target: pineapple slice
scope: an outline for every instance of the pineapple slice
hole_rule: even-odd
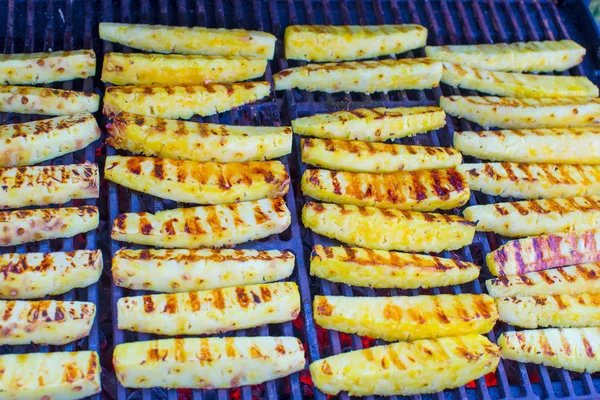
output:
[[[474,264],[456,260],[424,255],[376,250],[353,247],[325,247],[321,245],[315,245],[312,252],[310,263],[310,271],[311,275],[334,282],[343,283],[355,286],[379,288],[398,288],[405,289],[426,288],[456,285],[472,281],[479,276],[480,267]]]
[[[411,136],[443,127],[446,123],[444,111],[437,107],[411,107],[385,108],[381,107],[372,109],[363,108],[350,111],[340,111],[332,113],[318,114],[293,120],[291,124],[294,132],[299,135],[312,136],[327,139],[356,140],[377,142]]]
[[[107,143],[116,148],[130,151],[134,153],[173,159],[186,159],[202,162],[238,162],[259,161],[281,157],[291,153],[293,136],[292,131],[289,127],[260,127],[225,125],[168,120],[125,113],[120,113],[110,120],[107,129],[111,136],[107,139]]]
[[[231,83],[260,77],[266,72],[267,60],[263,59],[240,57],[230,57],[187,55],[174,54],[170,55],[158,54],[131,53],[127,54],[119,53],[107,53],[104,58],[102,74],[102,81],[120,85],[150,85],[154,84],[167,85],[192,85],[214,83]]]
[[[526,238],[510,241],[486,256],[486,263],[491,273],[496,276],[515,275],[570,265],[600,261],[600,230],[588,230],[586,231],[560,233]]]
[[[76,341],[89,335],[96,313],[96,306],[89,302],[67,302],[50,300],[44,301],[8,301],[0,300],[0,315],[5,316],[0,323],[0,345],[21,345],[33,343],[38,344],[62,345]]]
[[[462,386],[489,373],[494,372],[500,360],[500,352],[497,346],[481,335],[470,334],[463,336],[442,338],[431,340],[420,340],[412,342],[402,342],[344,353],[313,362],[309,368],[315,386],[326,394],[335,395],[342,391],[346,391],[352,396],[383,395],[411,395],[431,393]]]
[[[478,164],[464,164],[458,167],[458,171],[465,175],[470,189],[480,191],[490,195],[525,199],[552,198],[596,195],[600,194],[600,166],[588,165],[527,164],[517,163],[482,163]]]
[[[580,294],[576,295],[547,295],[528,297],[508,297],[496,299],[500,320],[511,325],[526,328],[551,327],[575,327],[600,326],[600,294]]]
[[[259,326],[264,324],[281,323],[295,319],[300,313],[300,297],[297,285],[293,281],[260,285],[252,285],[196,292],[163,294],[120,298],[117,303],[118,329],[166,335],[194,335],[220,333]]]
[[[0,167],[8,167],[32,165],[51,159],[85,148],[91,143],[100,138],[101,133],[94,117],[88,113],[79,114],[23,123],[6,125],[0,125],[0,148],[4,150],[0,154]]]
[[[587,197],[578,197],[511,202],[477,206],[472,206],[465,209],[463,213],[466,219],[477,223],[477,230],[488,232],[493,232],[510,237],[521,237],[590,229],[600,227],[600,196],[589,196]]]
[[[473,333],[487,333],[493,328],[498,318],[498,312],[493,298],[487,295],[458,294],[460,295],[372,297],[315,296],[313,304],[314,319],[317,324],[326,329],[391,341],[407,341],[452,336],[458,336]]]
[[[170,293],[198,291],[279,281],[292,275],[295,263],[295,256],[291,251],[268,250],[237,250],[229,249],[211,250],[207,249],[191,250],[172,249],[166,250],[157,250],[153,249],[141,250],[119,249],[112,260],[112,275],[116,285],[135,290],[147,290]]]
[[[535,363],[573,371],[594,373],[600,371],[600,358],[596,355],[600,354],[600,328],[591,327],[589,328],[557,328],[534,330],[529,330],[518,332],[505,332],[498,339],[498,344],[501,349],[501,355],[503,359],[513,360],[524,363]]]
[[[99,194],[99,173],[97,164],[86,163],[84,164],[28,167],[0,169],[0,185],[3,189],[5,195],[0,200],[0,209],[15,208],[38,205],[59,204],[65,203],[73,199],[80,199],[97,198]]]
[[[454,133],[454,147],[464,154],[484,159],[496,161],[506,161],[526,163],[584,164],[600,164],[600,128],[591,128],[547,129],[533,129],[486,131],[474,132],[468,131]]]
[[[194,161],[186,161],[155,158],[115,156],[106,157],[105,178],[128,188],[159,197],[180,202],[203,204],[223,204],[257,200],[264,198],[282,197],[287,193],[290,180],[284,165],[278,161],[239,163],[198,163]]]
[[[101,39],[122,44],[132,48],[161,53],[171,53],[250,57],[272,59],[274,54],[276,37],[269,33],[260,31],[251,31],[240,29],[214,29],[202,27],[188,27],[115,23],[101,22],[99,26],[99,34]]]
[[[351,205],[342,205],[309,202],[304,205],[302,212],[302,221],[305,227],[317,233],[349,244],[373,249],[411,251],[418,252],[434,252],[457,249],[472,243],[475,232],[475,224],[457,216],[429,213],[411,212],[392,209],[381,209],[373,207],[362,207]]]
[[[457,166],[462,163],[462,156],[460,152],[452,148],[438,147],[413,146],[379,143],[371,143],[360,141],[348,141],[333,139],[302,138],[301,142],[302,162],[315,166],[335,170],[354,172],[381,173],[388,173],[400,171],[411,171],[450,168]]]
[[[212,337],[210,338],[180,338],[127,343],[116,346],[113,355],[113,363],[117,378],[124,387],[135,388],[152,388],[156,387],[205,389],[226,388],[258,384],[271,380],[281,378],[303,369],[305,365],[304,349],[299,339],[292,337],[230,337],[224,338]]]
[[[489,294],[493,297],[526,296],[557,295],[561,294],[600,293],[600,263],[589,263],[534,272],[527,273],[522,275],[513,275],[487,280],[486,285]]]
[[[97,228],[99,223],[99,216],[97,207],[91,206],[81,207],[42,209],[12,211],[0,211],[0,246],[12,246],[32,242],[60,238],[68,238]]]
[[[98,353],[91,351],[82,351],[78,352],[60,352],[0,355],[0,391],[3,399],[35,400],[42,399],[56,399],[67,400],[87,398],[101,391],[101,367]]]
[[[74,91],[35,87],[5,86],[0,86],[0,112],[28,114],[53,115],[71,115],[86,112],[92,113],[97,111],[99,107],[99,95]]]
[[[34,85],[91,77],[95,76],[96,64],[96,57],[93,50],[79,50],[75,51],[63,51],[42,53],[22,54],[4,54],[0,55],[0,84],[5,85]]]
[[[387,174],[357,173],[333,171],[321,169],[306,170],[301,179],[301,188],[303,193],[317,200],[341,204],[351,204],[359,206],[372,206],[380,208],[392,208],[401,210],[432,211],[438,209],[449,210],[464,204],[470,199],[470,191],[464,176],[455,169],[398,172]]]
[[[286,28],[284,37],[285,57],[291,59],[322,62],[327,61],[338,61],[364,59],[405,52],[425,46],[427,38],[427,29],[423,26],[411,24],[403,25],[349,26],[307,25],[293,25]]]
[[[595,97],[599,96],[599,90],[588,78],[580,76],[563,76],[527,74],[504,72],[497,72],[478,69],[446,63],[443,63],[443,71],[441,81],[449,85],[466,89],[476,90],[480,92],[501,96],[521,98],[541,98],[588,97]]]
[[[448,114],[470,120],[484,127],[493,127],[510,129],[529,128],[561,128],[595,126],[600,123],[600,99],[592,98],[504,98],[489,96],[485,97],[473,96],[464,97],[460,96],[440,97],[440,106]],[[504,161],[520,161],[507,159]]]
[[[437,60],[485,70],[527,72],[541,72],[564,71],[581,63],[586,53],[586,49],[575,42],[570,40],[560,40],[558,41],[540,41],[490,44],[468,45],[430,46],[424,47],[427,57]]]
[[[329,93],[342,92],[360,92],[364,93],[385,92],[396,90],[415,89],[427,89],[439,86],[442,73],[442,63],[424,58],[418,59],[401,59],[397,60],[389,59],[374,61],[346,62],[340,63],[312,64],[284,70],[273,75],[275,90],[290,90],[294,88],[311,91],[320,91]]]
[[[84,288],[98,281],[102,273],[103,265],[102,254],[100,250],[79,250],[72,252],[40,253],[28,253],[24,254],[14,253],[0,254],[0,298],[9,299],[29,299],[42,298],[49,295],[59,295],[67,292],[75,288]]]
[[[185,208],[163,211],[152,214],[144,212],[121,214],[115,219],[111,237],[116,240],[167,248],[223,247],[259,239],[281,233],[287,229],[291,222],[291,214],[282,198],[276,198],[234,204]]]
[[[169,86],[136,86],[108,87],[105,92],[103,112],[108,117],[123,111],[148,116],[152,116],[161,118],[188,119],[195,115],[205,116],[227,111],[236,107],[256,101],[270,95],[270,84],[266,82],[244,82],[229,84],[211,84],[188,86],[175,85]]]

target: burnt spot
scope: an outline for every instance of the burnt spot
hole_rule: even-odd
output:
[[[316,302],[316,309],[318,313],[319,314],[325,316],[330,316],[333,314],[334,308],[328,301],[326,297],[320,297]]]
[[[62,366],[63,368],[63,373],[62,382],[68,383],[72,383],[81,378],[83,378],[83,374],[82,373],[77,366],[76,363],[67,363]]]
[[[213,296],[212,302],[214,307],[219,310],[221,310],[225,309],[225,301],[222,290],[218,289],[219,290],[215,290],[212,292]]]
[[[246,308],[248,307],[250,303],[250,299],[244,287],[237,287],[235,290],[237,300],[239,304],[242,308]]]
[[[62,321],[65,319],[64,310],[59,306],[57,306],[55,311],[54,320],[57,321]]]
[[[6,303],[6,306],[5,311],[2,318],[5,321],[9,320],[11,318],[15,303],[14,301],[10,301]]]
[[[264,357],[257,345],[254,345],[249,348],[249,353],[251,358],[260,358]]]
[[[272,294],[270,290],[267,286],[261,286],[260,288],[261,296],[264,302],[269,302],[272,298]]]
[[[144,307],[144,311],[147,313],[152,313],[154,310],[154,303],[151,296],[144,296],[143,299]]]
[[[148,219],[142,217],[139,222],[140,230],[144,235],[149,235],[152,231],[152,225]]]
[[[173,314],[177,313],[178,309],[178,306],[177,295],[171,294],[167,295],[166,296],[166,302],[164,307],[163,312],[169,314]]]
[[[159,180],[164,180],[165,176],[164,175],[164,168],[163,163],[164,165],[164,160],[160,158],[158,158],[154,160],[154,161],[153,175]]]
[[[287,354],[286,353],[285,347],[281,344],[278,344],[275,348],[275,352],[276,351],[281,354],[283,355]]]
[[[126,167],[132,174],[136,175],[140,175],[141,173],[141,164],[142,158],[138,157],[131,157],[129,158],[128,158],[126,163]]]

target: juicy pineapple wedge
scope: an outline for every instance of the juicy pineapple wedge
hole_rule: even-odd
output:
[[[113,363],[117,378],[124,387],[133,388],[151,388],[156,387],[205,389],[226,388],[258,384],[271,380],[281,378],[303,369],[305,365],[304,349],[299,339],[292,337],[232,337],[222,338],[212,337],[210,338],[182,338],[126,343],[116,346],[113,355]]]
[[[368,297],[315,296],[313,304],[314,319],[317,324],[326,329],[391,341],[407,341],[452,336],[458,336],[473,333],[487,333],[492,329],[498,318],[498,311],[493,298],[487,295],[458,294],[460,295]]]
[[[419,288],[426,288],[456,285],[472,281],[479,276],[480,267],[474,264],[456,260],[424,255],[376,250],[354,247],[325,247],[321,245],[315,245],[311,254],[310,267],[311,275],[334,282],[363,287],[412,289]]]
[[[243,250],[223,249],[213,250],[205,249],[193,250],[171,249],[167,250],[151,249],[141,250],[119,249],[112,260],[112,275],[116,285],[135,290],[147,290],[170,293],[198,291],[279,281],[292,275],[295,263],[295,256],[291,251],[268,250]]]
[[[540,271],[532,272],[521,275],[511,275],[494,279],[486,280],[486,286],[489,294],[493,297],[526,296],[556,295],[565,294],[573,295],[583,293],[600,293],[600,263],[589,263]]]
[[[525,328],[552,327],[575,327],[600,326],[600,294],[560,295],[547,295],[527,297],[507,297],[496,299],[500,320],[514,326]]]
[[[600,360],[597,356],[600,352],[600,328],[594,327],[587,328],[555,328],[535,330],[527,330],[519,332],[505,332],[498,339],[502,358],[525,363],[535,363],[573,371],[594,373],[600,371]]]
[[[599,90],[588,78],[580,76],[568,76],[540,75],[490,71],[461,66],[443,62],[443,71],[441,81],[452,86],[473,90],[494,95],[519,98],[553,98],[576,97],[595,97],[599,96]]]
[[[70,153],[84,148],[99,138],[101,133],[94,117],[87,112],[69,116],[57,117],[49,119],[16,124],[0,125],[0,146],[3,150],[0,154],[0,167],[8,167],[32,165]]]
[[[290,321],[296,318],[300,312],[300,297],[297,285],[293,281],[267,284],[243,286],[196,292],[162,294],[120,298],[117,303],[118,329],[166,335],[190,335],[211,334],[255,327],[260,325]]]
[[[294,88],[311,91],[318,91],[330,93],[343,92],[359,92],[363,93],[384,92],[409,89],[427,89],[439,86],[442,73],[442,63],[424,58],[418,59],[401,59],[397,60],[389,59],[369,61],[317,64],[309,64],[304,66],[283,70],[273,75],[275,90],[290,90]]]
[[[214,83],[231,83],[260,77],[264,74],[267,64],[267,60],[254,58],[187,55],[174,54],[170,55],[158,54],[130,53],[107,53],[104,58],[102,74],[102,81],[120,85],[150,85],[154,84],[167,85],[192,85]]]
[[[331,139],[303,138],[301,142],[302,161],[313,166],[335,170],[354,172],[379,173],[388,173],[400,171],[411,171],[450,168],[457,166],[462,163],[462,154],[453,148],[400,145],[396,144],[374,143],[359,141],[350,141]]]
[[[4,190],[4,195],[0,199],[0,209],[15,208],[38,205],[59,204],[65,203],[73,199],[80,199],[97,198],[99,194],[99,173],[97,164],[87,163],[83,164],[10,168],[0,168],[0,185]]]
[[[285,167],[280,161],[240,163],[200,163],[193,161],[188,161],[141,157],[107,156],[105,167],[105,178],[125,187],[166,199],[182,202],[201,204],[226,204],[270,198],[283,197],[288,191],[290,179]]]
[[[132,48],[161,53],[174,53],[231,56],[241,56],[259,58],[272,59],[274,54],[276,37],[269,33],[258,31],[251,31],[240,29],[214,29],[202,27],[187,27],[115,23],[101,22],[99,26],[99,33],[102,40],[119,43]]]
[[[454,137],[454,147],[464,154],[487,160],[529,163],[580,164],[600,164],[600,128],[569,128],[505,130],[472,132],[473,131],[455,132]]]
[[[115,240],[168,248],[224,247],[259,239],[283,232],[288,228],[291,222],[291,214],[282,198],[276,198],[233,204],[210,206],[203,206],[162,211],[152,214],[144,212],[121,214],[115,219],[111,236]]]
[[[62,345],[76,341],[89,335],[96,313],[96,306],[89,302],[67,302],[50,300],[42,301],[30,301],[14,300],[8,301],[0,300],[0,314],[5,317],[0,322],[0,345],[21,345],[33,343],[37,344]]]
[[[551,234],[514,240],[508,242],[496,250],[487,254],[486,263],[491,273],[496,276],[516,275],[570,265],[600,261],[600,231],[594,229],[592,230]]]
[[[92,113],[97,111],[99,107],[99,96],[96,94],[65,90],[35,87],[7,86],[0,86],[0,112],[28,114],[53,115],[71,115],[86,112]]]
[[[592,98],[505,98],[490,96],[483,97],[475,96],[464,97],[460,96],[440,97],[440,106],[448,114],[470,120],[484,127],[493,127],[510,129],[529,128],[562,128],[595,126],[600,123],[600,99]],[[506,159],[505,161],[519,161]]]
[[[521,237],[590,229],[600,227],[600,196],[590,196],[586,197],[576,197],[525,201],[473,206],[466,208],[463,213],[466,219],[477,223],[477,230],[488,232],[493,232],[510,237]]]
[[[15,85],[33,85],[70,80],[81,78],[94,77],[96,68],[96,57],[93,50],[78,50],[76,51],[63,51],[42,53],[22,54],[4,54],[0,55],[0,84]]]
[[[12,246],[32,242],[60,238],[68,238],[97,228],[99,223],[99,216],[97,207],[91,206],[83,206],[81,207],[42,209],[37,209],[14,211],[0,211],[0,246]]]
[[[304,205],[302,212],[302,221],[305,227],[321,235],[336,239],[347,244],[374,249],[407,251],[414,252],[439,252],[445,250],[452,250],[460,248],[471,243],[475,233],[475,224],[457,216],[429,213],[410,212],[392,209],[381,209],[373,207],[362,207],[351,205],[342,205],[309,202]]]
[[[319,169],[308,169],[303,175],[301,181],[301,187],[303,194],[317,200],[340,204],[350,204],[360,206],[372,206],[380,208],[392,208],[402,210],[425,211],[433,211],[437,209],[449,210],[464,204],[470,199],[470,191],[464,176],[455,169],[415,171],[404,171],[386,174],[357,173]]]
[[[291,59],[322,62],[327,61],[339,61],[372,58],[385,55],[401,53],[425,46],[427,38],[427,29],[420,25],[407,24],[403,25],[348,26],[308,25],[293,25],[286,28],[284,37],[285,57]]]
[[[82,351],[78,352],[60,352],[0,355],[0,391],[2,399],[11,400],[30,400],[49,399],[72,400],[86,398],[101,391],[101,367],[98,353],[91,351]]]
[[[163,118],[188,119],[195,115],[206,116],[226,111],[239,106],[259,100],[270,95],[270,84],[266,82],[244,82],[229,84],[211,84],[184,86],[180,85],[162,86],[136,86],[108,87],[105,92],[103,112],[107,117],[123,112]]]
[[[497,71],[538,72],[564,71],[581,63],[586,53],[586,49],[575,42],[570,40],[560,40],[558,41],[540,41],[490,44],[467,45],[431,46],[424,47],[427,57],[441,61],[474,68]]]
[[[411,136],[443,127],[446,123],[444,111],[438,107],[409,107],[385,108],[381,107],[370,109],[363,108],[350,111],[343,110],[332,113],[318,114],[293,120],[291,124],[295,134],[310,136],[326,139],[357,140],[371,142],[377,142]]]
[[[185,159],[201,162],[238,162],[259,161],[281,157],[291,153],[293,136],[292,131],[289,127],[260,127],[225,125],[179,121],[144,116],[126,113],[120,113],[110,120],[107,129],[110,135],[106,142],[116,148],[130,151],[134,153],[173,159]]]
[[[49,295],[59,295],[67,292],[75,288],[84,288],[98,281],[101,275],[103,267],[102,254],[100,250],[79,250],[72,252],[36,253],[28,253],[24,254],[14,253],[0,254],[0,298],[7,299],[29,299],[42,298]]]
[[[410,342],[403,342],[335,355],[312,363],[309,369],[315,386],[326,394],[335,395],[342,391],[346,391],[352,396],[383,395],[410,395],[431,393],[462,386],[473,380],[495,371],[500,360],[498,347],[483,336],[475,334],[468,335]]]

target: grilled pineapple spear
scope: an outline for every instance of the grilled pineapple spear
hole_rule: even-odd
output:
[[[478,277],[480,269],[477,265],[457,260],[441,258],[432,256],[368,249],[356,247],[325,247],[321,245],[315,245],[312,252],[310,263],[310,274],[334,282],[343,283],[355,286],[381,288],[395,288],[408,289],[437,287],[455,285],[472,281]]]
[[[175,209],[151,214],[146,212],[121,214],[115,220],[112,230],[112,239],[160,247],[175,248],[223,247],[255,240],[285,231],[291,223],[291,216],[283,198],[276,198],[234,204]]]
[[[257,200],[264,198],[282,197],[287,193],[290,180],[284,165],[278,161],[239,163],[204,163],[156,158],[113,156],[106,157],[105,174],[106,179],[131,189],[163,198],[181,202],[201,204],[223,204]]]
[[[97,164],[84,163],[86,164],[8,168],[0,168],[0,187],[4,191],[4,196],[0,197],[0,209],[15,208],[37,205],[58,204],[65,203],[73,199],[80,199],[97,198],[99,194],[99,176]]]
[[[293,25],[286,28],[284,37],[285,55],[286,59],[292,59],[321,62],[326,61],[337,61],[363,59],[404,52],[425,46],[427,37],[427,29],[420,25],[407,24],[403,25],[351,26],[307,25]]]
[[[586,197],[576,197],[525,201],[473,206],[466,208],[463,213],[466,219],[477,223],[477,229],[481,231],[492,232],[511,237],[521,237],[590,229],[600,227],[600,196],[590,196]]]
[[[63,51],[42,53],[22,54],[4,54],[0,55],[0,84],[17,85],[32,85],[71,80],[81,78],[94,77],[96,68],[96,57],[93,50],[78,50],[76,51]]]
[[[98,228],[99,216],[97,207],[89,206],[81,207],[42,209],[11,211],[0,211],[0,246],[12,246],[37,241],[59,238],[66,238]]]
[[[79,114],[17,124],[0,125],[0,167],[8,167],[32,165],[82,149],[99,138],[101,133],[94,117],[88,113]]]
[[[166,55],[135,53],[107,53],[104,58],[102,74],[102,81],[120,85],[150,85],[154,84],[167,85],[192,85],[212,83],[231,83],[260,77],[264,74],[267,64],[267,60],[258,58],[185,55],[176,54]]]
[[[319,169],[306,170],[301,179],[301,188],[303,193],[317,200],[341,204],[351,204],[359,206],[372,206],[380,208],[392,208],[401,210],[432,211],[439,209],[448,210],[465,204],[470,198],[469,188],[463,175],[454,169],[397,172],[388,174],[357,173]]]
[[[217,162],[238,162],[259,161],[281,157],[291,153],[293,136],[292,131],[289,127],[260,127],[225,125],[179,121],[144,116],[126,113],[120,113],[110,120],[107,129],[111,136],[107,139],[107,143],[116,148],[130,151],[134,153],[173,159],[186,159],[202,162],[212,161]]]
[[[594,126],[600,124],[600,99],[590,98],[504,98],[489,96],[485,97],[473,96],[464,97],[460,96],[440,97],[440,106],[448,114],[470,120],[484,127],[493,127],[510,129],[529,128],[561,128]],[[507,159],[506,161],[520,161]]]
[[[591,327],[589,328],[557,328],[534,330],[528,330],[517,332],[505,332],[498,339],[498,344],[501,349],[501,358],[513,360],[525,363],[535,363],[573,371],[594,373],[600,371],[600,360],[597,356],[600,352],[600,328]]]
[[[157,340],[121,344],[115,347],[113,355],[113,363],[117,378],[124,387],[135,388],[151,388],[156,387],[205,389],[226,388],[257,384],[286,376],[303,369],[305,365],[304,349],[299,339],[292,337],[230,337],[224,338],[212,337],[210,338],[188,338]]]
[[[498,312],[494,299],[486,295],[459,294],[458,295],[374,297],[315,296],[313,304],[314,319],[317,324],[326,329],[391,341],[409,341],[423,339],[432,339],[440,337],[465,335],[471,333],[487,333],[492,329],[498,318]]]
[[[273,59],[276,37],[269,33],[258,31],[251,31],[240,29],[214,29],[202,27],[187,27],[152,25],[110,23],[104,22],[99,24],[99,33],[101,39],[122,44],[133,48],[161,53],[202,54],[206,55],[239,56]]]
[[[23,400],[56,399],[66,400],[86,398],[101,391],[101,368],[98,353],[91,351],[82,351],[78,352],[61,352],[18,354],[8,354],[0,356],[0,392],[3,399],[10,400]]]
[[[270,95],[270,84],[266,82],[243,82],[230,84],[212,84],[185,86],[178,85],[166,86],[136,86],[108,87],[105,92],[103,112],[106,116],[111,116],[121,112],[125,112],[162,118],[188,119],[195,115],[205,116],[223,112],[242,105],[253,102]]]
[[[55,345],[61,345],[73,342],[89,335],[96,313],[96,306],[89,302],[67,302],[50,300],[46,301],[8,301],[0,300],[0,315],[5,316],[0,322],[0,345],[44,344]]]
[[[570,40],[561,40],[557,41],[540,41],[490,44],[468,45],[430,46],[424,47],[427,57],[437,60],[479,69],[498,71],[541,72],[564,71],[581,63],[586,52],[585,48]]]
[[[171,293],[216,289],[278,281],[287,278],[292,274],[296,258],[292,252],[275,250],[238,250],[228,249],[210,250],[206,249],[192,250],[171,249],[167,250],[139,250],[119,249],[112,260],[112,273],[116,285],[135,290],[148,290]]]
[[[0,86],[0,112],[28,114],[53,115],[71,115],[86,112],[92,113],[97,111],[99,106],[99,96],[96,94],[56,89],[33,87],[7,86]]]
[[[24,254],[12,253],[0,254],[0,298],[7,299],[27,299],[42,298],[48,295],[59,295],[67,292],[74,288],[81,288],[86,287],[98,281],[101,275],[103,266],[101,250],[78,250],[73,252],[39,253],[28,253]]]
[[[336,395],[343,390],[352,396],[381,395],[410,395],[431,393],[462,386],[495,370],[500,360],[498,347],[482,335],[470,334],[465,336],[449,337],[432,340],[420,340],[412,342],[402,342],[340,354],[314,362],[310,366],[310,372],[315,386],[327,394]]]
[[[194,335],[220,333],[259,326],[265,324],[286,322],[295,319],[300,311],[300,298],[297,286],[293,281],[267,284],[243,286],[196,292],[163,294],[133,297],[124,297],[118,300],[117,305],[119,329],[166,335]]]
[[[373,249],[411,251],[418,252],[436,252],[457,249],[472,243],[475,231],[475,224],[457,216],[428,213],[411,212],[392,209],[381,209],[373,207],[362,207],[351,205],[342,205],[309,202],[304,205],[302,212],[302,221],[305,227],[317,233],[349,244]]]
[[[406,137],[441,128],[446,124],[444,111],[437,107],[410,107],[384,108],[380,107],[372,109],[363,108],[350,111],[340,111],[332,113],[318,114],[293,120],[291,124],[294,132],[300,135],[312,136],[324,139],[358,140],[372,142],[377,142]]]
[[[418,59],[401,59],[397,60],[389,59],[374,61],[369,61],[317,64],[309,64],[304,66],[283,70],[273,75],[275,90],[289,90],[296,88],[311,91],[320,91],[329,93],[342,92],[360,92],[367,93],[411,89],[426,89],[439,86],[442,72],[442,64],[425,58]]]

